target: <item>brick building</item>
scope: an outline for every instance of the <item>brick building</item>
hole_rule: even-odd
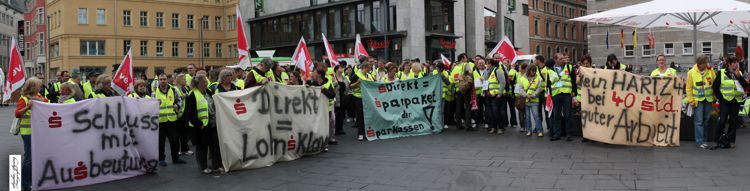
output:
[[[529,39],[530,53],[544,55],[547,59],[553,54],[557,52],[565,52],[570,55],[572,61],[576,61],[588,51],[586,27],[587,29],[587,24],[582,22],[568,21],[570,19],[586,15],[587,11],[586,0],[529,0]]]

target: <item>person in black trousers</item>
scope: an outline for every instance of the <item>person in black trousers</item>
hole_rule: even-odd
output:
[[[207,174],[217,172],[224,173],[226,172],[222,166],[218,140],[218,135],[215,123],[213,104],[209,91],[207,91],[208,82],[205,76],[201,75],[198,75],[192,78],[191,83],[192,89],[186,98],[185,107],[185,112],[183,116],[195,130],[193,141],[196,148],[196,153],[195,155],[202,173]],[[203,111],[204,113],[198,110],[199,104],[207,104],[200,107],[207,107],[209,111]],[[212,169],[207,165],[209,153],[211,161]],[[227,69],[224,70],[229,72],[229,76],[232,76],[232,71]],[[198,101],[197,97],[203,99]],[[222,71],[222,75],[226,72]]]
[[[335,92],[335,101],[334,105],[335,121],[335,135],[344,135],[346,134],[343,129],[343,124],[346,117],[346,105],[344,101],[349,83],[349,81],[343,74],[344,69],[340,64],[334,67],[335,74],[332,79],[334,84]]]
[[[741,119],[738,117],[740,106],[743,102],[744,88],[748,86],[747,79],[744,79],[739,69],[739,61],[734,55],[727,58],[726,64],[727,62],[726,68],[721,70],[715,78],[719,78],[713,82],[712,87],[714,95],[719,101],[719,118],[717,126],[712,129],[706,129],[708,142],[722,142],[720,139],[724,133],[729,144],[727,145],[710,145],[711,150],[718,148],[716,147],[729,148],[735,148],[736,134],[736,130]],[[725,133],[723,132],[727,123],[730,123]],[[735,86],[738,82],[741,87]]]

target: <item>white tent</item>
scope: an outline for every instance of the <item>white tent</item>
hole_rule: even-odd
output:
[[[750,4],[733,0],[655,0],[647,2],[619,8],[571,19],[575,21],[591,22],[605,24],[626,26],[640,28],[671,27],[689,29],[693,30],[693,52],[697,52],[697,31],[707,29],[711,26],[718,27],[724,27],[729,26],[735,23],[750,23]]]

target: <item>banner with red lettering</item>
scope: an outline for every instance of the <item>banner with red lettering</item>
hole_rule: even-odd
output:
[[[582,86],[580,91],[581,97],[581,113],[583,133],[584,137],[589,139],[612,144],[647,146],[679,146],[682,91],[685,85],[681,77],[656,77],[642,76],[619,70],[610,70],[586,68],[580,68],[583,77],[578,83]]]
[[[321,92],[320,87],[290,86],[276,83],[235,91],[220,93],[213,96],[216,109],[216,116],[222,161],[225,169],[229,171],[267,167],[279,161],[292,161],[307,155],[317,154],[327,147],[329,135],[329,123],[328,100]]]
[[[54,189],[67,188],[100,183],[132,177],[155,171],[158,164],[159,101],[155,99],[137,99],[121,96],[86,100],[69,104],[51,104],[34,101],[31,115],[32,143],[32,188],[37,189]]]

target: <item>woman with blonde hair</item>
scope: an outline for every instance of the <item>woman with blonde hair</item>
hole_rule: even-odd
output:
[[[15,112],[15,117],[19,119],[20,132],[19,133],[22,137],[24,148],[24,152],[22,160],[22,174],[21,181],[23,190],[30,190],[31,186],[31,123],[30,119],[33,100],[44,102],[49,102],[46,98],[39,93],[43,87],[42,82],[39,78],[31,77],[25,81],[24,85],[21,89],[21,96],[17,103],[17,106]]]
[[[117,96],[117,93],[112,89],[111,85],[112,79],[109,75],[103,74],[98,76],[96,81],[97,83],[95,87],[95,92],[90,95],[89,98],[101,98],[108,97]]]
[[[60,97],[58,100],[59,103],[73,103],[75,102],[83,99],[83,95],[82,91],[79,86],[72,82],[66,82],[62,84],[61,83],[60,92]]]
[[[135,81],[135,91],[130,93],[128,96],[134,98],[151,98],[147,91],[148,90],[146,81],[144,80],[139,80],[141,79]]]

